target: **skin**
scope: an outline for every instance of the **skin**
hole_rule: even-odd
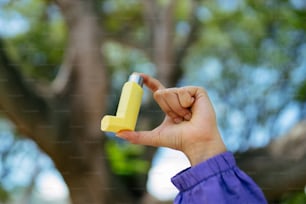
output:
[[[194,86],[187,86],[179,88],[166,88],[156,79],[148,75],[142,73],[138,73],[143,77],[145,85],[153,92],[153,96],[165,115],[163,122],[157,127],[150,131],[122,131],[116,134],[117,136],[127,140],[132,143],[160,147],[166,147],[181,151],[187,156],[192,166],[204,161],[218,154],[225,152],[226,148],[217,127],[216,115],[208,96],[206,92],[203,88]]]

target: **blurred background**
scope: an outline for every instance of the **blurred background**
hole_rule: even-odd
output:
[[[115,114],[122,86],[133,71],[144,72],[161,80],[167,87],[193,85],[204,87],[208,92],[217,113],[219,126],[228,149],[236,153],[238,163],[262,188],[270,203],[295,204],[306,203],[305,187],[306,181],[306,124],[306,2],[302,0],[218,0],[214,1],[202,0],[87,0],[0,0],[0,187],[0,203],[44,203],[48,204],[89,203],[119,203],[115,195],[121,194],[126,203],[171,203],[176,193],[170,182],[170,177],[190,165],[181,153],[162,148],[158,149],[129,144],[111,135],[99,131],[100,120],[104,114]],[[137,130],[153,129],[162,119],[162,113],[154,102],[150,92],[145,89]]]

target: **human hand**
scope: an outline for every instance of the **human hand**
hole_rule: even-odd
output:
[[[166,115],[163,122],[156,128],[150,131],[122,131],[117,134],[118,136],[136,144],[167,147],[182,151],[188,158],[191,164],[194,165],[206,160],[211,157],[226,151],[226,148],[223,142],[217,127],[216,116],[214,110],[205,90],[202,88],[193,86],[189,86],[178,88],[166,88],[157,80],[145,74],[139,74],[144,78],[144,83],[153,93],[154,98]]]

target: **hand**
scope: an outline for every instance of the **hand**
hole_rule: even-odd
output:
[[[192,86],[188,86],[180,88],[170,88],[166,89],[158,80],[144,74],[140,74],[144,79],[144,83],[153,93],[154,98],[166,115],[163,122],[156,128],[150,131],[122,131],[117,134],[118,136],[136,144],[167,147],[182,151],[188,158],[192,166],[195,165],[227,150],[226,149],[217,127],[216,116],[214,110],[205,90],[203,88]]]

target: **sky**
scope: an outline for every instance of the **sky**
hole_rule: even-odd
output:
[[[47,200],[62,200],[68,197],[69,195],[68,189],[62,178],[57,171],[51,169],[40,174],[37,179],[36,187],[38,191],[42,196],[44,198]]]
[[[24,18],[17,12],[12,11],[8,12],[7,12],[2,9],[0,9],[0,36],[6,37],[13,36],[19,33],[21,33],[27,30],[29,25],[28,24]],[[3,2],[3,0],[0,0],[0,7],[2,6]]]
[[[177,190],[171,182],[171,177],[172,177],[181,171],[190,166],[190,164],[188,160],[184,154],[178,151],[167,148],[159,148],[152,167],[149,172],[149,176],[147,186],[148,192],[155,197],[163,201],[172,200],[178,192]]]

